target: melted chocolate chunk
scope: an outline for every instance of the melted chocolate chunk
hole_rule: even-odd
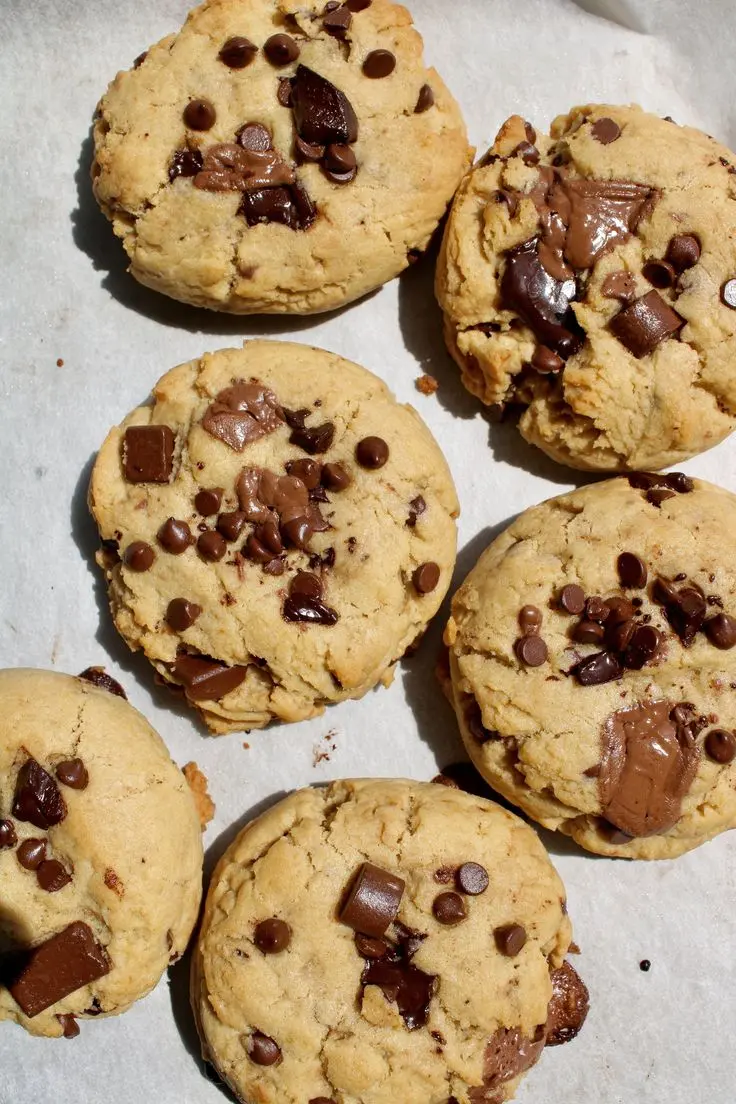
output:
[[[291,595],[284,601],[283,616],[287,622],[301,622],[318,625],[331,626],[337,623],[339,616],[337,612],[328,606],[319,599],[310,597],[306,595]]]
[[[532,331],[539,342],[566,359],[579,350],[583,340],[570,305],[577,292],[573,280],[560,281],[551,276],[541,263],[538,250],[538,239],[532,239],[509,251],[506,257],[506,264],[501,283],[501,306],[519,315]]]
[[[123,467],[126,480],[131,483],[141,483],[146,482],[165,483],[169,481],[173,468],[174,434],[170,427],[165,425],[127,427],[123,440]]]
[[[652,291],[637,300],[613,317],[609,325],[611,332],[632,354],[635,358],[640,359],[652,353],[661,342],[674,336],[686,322],[662,298],[657,291]]]
[[[607,651],[600,651],[580,661],[572,668],[571,673],[582,686],[598,685],[621,678],[623,671],[620,661],[614,653]]]
[[[291,89],[291,102],[298,135],[307,142],[315,145],[348,144],[355,142],[358,136],[358,121],[352,106],[344,93],[325,78],[303,65],[299,65]]]
[[[406,883],[395,875],[370,863],[364,863],[357,872],[349,888],[339,911],[340,922],[350,927],[355,931],[374,938],[381,938],[391,923],[396,919]]]
[[[504,1097],[495,1093],[507,1082],[517,1077],[536,1063],[541,1055],[545,1042],[544,1030],[543,1026],[538,1030],[536,1039],[529,1039],[522,1035],[518,1028],[509,1029],[499,1028],[488,1041],[484,1054],[483,1085],[469,1089],[468,1100],[473,1104],[500,1104]]]
[[[567,1043],[577,1036],[585,1021],[589,1008],[589,994],[586,986],[570,963],[566,961],[557,969],[551,972],[553,992],[548,1009],[548,1015],[546,1027],[546,1046],[555,1046]]]
[[[333,443],[335,431],[334,423],[326,422],[316,427],[300,427],[294,428],[288,440],[311,455],[318,455],[326,453]]]
[[[71,876],[59,861],[53,859],[40,862],[36,871],[39,886],[46,892],[57,892],[71,882]]]
[[[219,700],[242,683],[247,673],[247,668],[242,666],[230,666],[208,657],[183,653],[179,655],[172,667],[172,674],[184,687],[186,695],[193,701]]]
[[[276,430],[283,422],[279,404],[273,392],[256,381],[238,381],[219,393],[202,418],[202,425],[205,431],[235,451],[242,452],[246,445]],[[275,192],[281,189],[269,189]]]
[[[67,814],[67,807],[55,781],[40,765],[34,758],[29,758],[20,769],[16,782],[12,811],[13,816],[18,820],[31,823],[39,829],[46,830],[62,822]]]
[[[271,187],[245,192],[238,212],[244,216],[249,226],[255,226],[261,223],[277,222],[293,230],[307,230],[316,219],[316,210],[304,187],[298,181],[288,187]]]
[[[409,1031],[426,1025],[429,1017],[429,1008],[436,985],[436,977],[428,974],[412,964],[411,959],[425,937],[402,926],[397,943],[390,945],[383,957],[367,960],[361,978],[362,991],[370,984],[380,988],[387,1000],[395,1004]]]
[[[78,677],[91,683],[101,689],[127,700],[127,696],[121,685],[114,679],[106,673],[102,667],[89,667],[80,673]]]
[[[631,472],[627,476],[630,486],[636,489],[648,490],[658,488],[665,488],[678,493],[691,493],[694,489],[693,479],[681,472],[663,473]]]
[[[111,970],[111,964],[104,948],[97,942],[87,923],[77,921],[36,948],[21,955],[15,964],[10,978],[4,978],[4,983],[26,1016],[33,1018],[65,997],[105,975]]]
[[[175,153],[169,168],[169,179],[171,183],[178,177],[194,177],[202,170],[203,164],[203,153],[199,150],[182,149]]]
[[[616,299],[626,302],[632,302],[636,296],[636,281],[631,273],[624,271],[617,271],[607,274],[601,286],[601,293],[604,297]]]

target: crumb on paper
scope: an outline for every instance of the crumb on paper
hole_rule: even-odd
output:
[[[436,378],[431,375],[424,373],[415,380],[415,386],[417,390],[426,396],[434,395],[439,388],[439,384]]]
[[[336,751],[336,745],[335,740],[337,736],[337,731],[331,728],[313,747],[313,767],[317,767],[321,763],[326,761],[329,762],[331,757],[331,752]]]
[[[242,746],[244,749],[249,750],[251,745],[247,742],[244,742],[243,741]]]
[[[581,952],[579,947],[576,942],[571,942],[568,949],[568,953],[575,955],[579,955]]]
[[[56,360],[56,365],[59,369],[60,368],[64,366],[64,361],[61,357]]]
[[[191,761],[181,768],[191,791],[199,817],[202,831],[212,819],[215,812],[215,805],[209,795],[207,788],[207,778],[195,762]]]

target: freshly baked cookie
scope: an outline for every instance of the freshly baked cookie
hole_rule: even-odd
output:
[[[14,1020],[32,1034],[71,1037],[79,1033],[77,1019],[118,1014],[153,989],[166,967],[184,952],[197,917],[201,894],[202,845],[198,817],[186,780],[171,760],[161,739],[137,711],[103,683],[41,670],[17,669],[0,672],[0,1020]]]
[[[380,681],[390,683],[393,667],[436,612],[449,585],[455,560],[457,501],[450,473],[438,446],[412,407],[398,405],[384,384],[371,373],[332,354],[296,344],[254,341],[175,368],[157,384],[152,405],[137,408],[105,441],[93,471],[89,500],[103,540],[99,561],[106,570],[115,625],[133,650],[141,647],[164,680],[182,688],[214,733],[261,727],[272,720],[297,721],[320,714],[327,703],[360,696]]]
[[[426,246],[471,159],[460,110],[437,73],[423,65],[421,40],[406,9],[385,0],[349,0],[342,4],[311,0],[210,0],[192,12],[179,34],[162,40],[115,79],[99,105],[95,129],[94,191],[130,259],[130,271],[141,283],[187,303],[235,313],[324,311],[354,300],[399,274]]]
[[[437,270],[436,292],[444,314],[447,345],[460,366],[465,385],[500,417],[508,404],[525,407],[519,425],[522,435],[557,461],[581,469],[611,471],[662,468],[715,445],[733,430],[736,413],[736,179],[733,154],[708,136],[630,107],[586,106],[554,121],[548,138],[515,115],[504,124],[491,150],[466,178],[454,201]]]
[[[561,830],[593,852],[631,858],[670,858],[686,852],[736,824],[736,577],[729,551],[736,537],[736,497],[713,485],[679,474],[634,473],[551,500],[525,512],[487,549],[454,598],[447,631],[454,704],[464,740],[475,765],[492,787],[548,828]]]
[[[210,886],[192,973],[192,999],[205,1055],[241,1100],[263,1104],[389,1104],[498,1104],[511,1098],[523,1073],[537,1061],[545,1047],[575,1037],[587,1013],[587,990],[565,957],[572,939],[563,886],[534,831],[493,803],[444,786],[392,780],[358,780],[295,792],[245,828],[220,860]]]

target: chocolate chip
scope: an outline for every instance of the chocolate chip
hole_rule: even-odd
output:
[[[216,524],[217,530],[226,541],[232,542],[238,539],[246,523],[246,514],[242,511],[236,510],[221,513],[219,516]]]
[[[394,70],[396,66],[396,59],[393,53],[384,49],[377,49],[370,52],[366,57],[363,63],[362,70],[365,76],[374,79],[380,79],[389,76]]]
[[[731,278],[722,285],[721,292],[721,298],[723,303],[732,309],[736,309],[736,278]]]
[[[183,632],[192,626],[202,612],[202,607],[183,598],[175,598],[168,603],[166,614],[166,622],[175,632]]]
[[[434,900],[432,909],[435,919],[441,924],[451,926],[459,923],[466,919],[467,913],[465,905],[461,896],[453,892],[445,892],[437,896]]]
[[[263,1066],[271,1066],[281,1062],[282,1054],[279,1046],[272,1038],[256,1030],[247,1039],[246,1048],[249,1058],[256,1064]],[[288,37],[286,36],[273,36],[277,37]]]
[[[584,1024],[589,1008],[589,994],[586,986],[569,962],[564,962],[561,967],[551,971],[550,978],[552,985],[552,997],[548,1006],[545,1042],[546,1046],[562,1045],[575,1038]]]
[[[30,838],[23,841],[18,848],[16,856],[19,863],[24,869],[35,872],[45,859],[47,844],[45,839]]]
[[[302,622],[327,626],[335,625],[339,618],[337,612],[326,605],[321,600],[304,595],[291,595],[284,601],[283,616],[287,622]]]
[[[711,643],[719,649],[728,650],[736,645],[736,619],[726,613],[719,613],[705,621],[703,630]]]
[[[157,541],[169,554],[180,555],[194,543],[194,538],[186,521],[169,517],[159,529],[157,535]]]
[[[294,518],[281,524],[281,533],[285,541],[291,546],[304,550],[308,547],[312,534],[312,529],[306,516]]]
[[[89,777],[87,769],[81,758],[75,758],[70,760],[66,760],[59,763],[56,768],[56,776],[60,782],[70,788],[77,790],[83,790],[87,788],[89,781]]]
[[[612,118],[604,117],[595,121],[591,128],[591,134],[597,141],[604,145],[610,144],[617,140],[620,136],[621,130],[618,124]]]
[[[371,4],[372,0],[346,0],[346,6],[354,13],[358,13],[368,8]]]
[[[416,105],[414,111],[415,114],[420,114],[425,112],[433,106],[435,102],[434,94],[430,85],[425,83],[420,89]]]
[[[269,37],[263,46],[263,50],[269,62],[276,67],[282,67],[289,64],[297,59],[300,53],[299,44],[290,36],[283,33],[278,33]]]
[[[218,700],[237,688],[245,679],[247,668],[242,666],[230,666],[207,657],[184,654],[180,654],[172,666],[172,675],[183,684],[187,697],[194,701]]]
[[[214,106],[209,100],[203,99],[193,99],[187,105],[183,113],[183,117],[185,125],[193,130],[204,131],[211,129],[216,120],[216,112]]]
[[[518,659],[527,666],[532,667],[537,667],[542,665],[548,659],[548,651],[546,643],[536,634],[527,634],[515,640],[514,649],[515,653]]]
[[[389,949],[389,945],[384,939],[367,936],[356,931],[354,938],[356,949],[361,957],[368,959],[374,959],[383,957]]]
[[[642,274],[646,280],[656,288],[661,289],[665,289],[673,286],[676,280],[677,276],[676,272],[672,264],[666,261],[653,260],[646,263],[643,267]]]
[[[623,621],[618,621],[610,620],[606,623],[605,630],[605,641],[608,649],[615,652],[623,651],[628,645],[634,633],[636,625],[633,619]]]
[[[538,253],[538,239],[534,238],[512,249],[506,255],[506,264],[501,283],[501,306],[519,315],[530,328],[539,342],[566,359],[579,350],[583,342],[569,302],[576,296],[576,286],[573,280],[561,281],[551,276],[542,265]]]
[[[355,876],[339,911],[339,920],[357,932],[380,939],[398,914],[406,883],[394,874],[367,862],[360,867]]]
[[[296,127],[300,136],[309,143],[326,146],[333,143],[342,144],[355,142],[358,136],[358,121],[352,106],[344,93],[327,80],[304,65],[299,65],[292,85],[291,98]]]
[[[709,757],[719,764],[727,764],[732,762],[736,756],[736,735],[732,732],[719,729],[713,729],[707,734],[704,744],[705,750]]]
[[[336,1104],[335,1098],[318,1097],[316,1098],[311,1098],[308,1104]]]
[[[585,615],[586,619],[602,623],[609,618],[611,611],[607,604],[598,596],[593,596],[586,600],[585,609]]]
[[[296,595],[307,596],[313,598],[320,598],[322,595],[322,583],[319,577],[309,572],[302,571],[298,571],[290,583],[289,594]]]
[[[327,490],[334,492],[341,492],[351,485],[352,479],[348,471],[340,463],[328,463],[322,466],[321,477],[321,481]]]
[[[581,686],[598,685],[621,678],[623,673],[621,665],[616,655],[610,652],[603,651],[594,654],[582,660],[573,667],[571,672]]]
[[[64,1039],[72,1039],[80,1036],[80,1029],[74,1014],[66,1013],[68,1014],[57,1014],[56,1017],[62,1029]]]
[[[572,637],[577,643],[592,644],[599,644],[603,641],[605,633],[604,627],[595,621],[583,620],[572,629]]]
[[[542,374],[554,374],[560,372],[564,367],[564,362],[560,356],[546,346],[538,344],[532,357],[531,365],[534,369]]]
[[[334,422],[327,422],[315,427],[300,427],[293,429],[289,441],[312,455],[322,454],[329,450],[334,439],[335,429]]]
[[[280,78],[277,90],[277,99],[280,105],[284,107],[291,107],[292,101],[292,82],[291,78]]]
[[[518,144],[511,152],[509,156],[513,157],[517,156],[521,158],[526,165],[535,165],[539,163],[540,157],[539,151],[533,144],[528,141],[523,141]]]
[[[414,587],[418,594],[425,595],[433,591],[438,585],[440,578],[440,569],[438,564],[434,562],[426,562],[417,567],[412,576],[412,580]]]
[[[309,143],[297,135],[295,139],[295,149],[296,159],[298,163],[317,163],[321,161],[325,154],[325,146]]]
[[[658,630],[650,625],[639,625],[634,630],[626,647],[623,657],[623,663],[626,668],[633,670],[640,670],[643,666],[657,655],[661,642],[661,636]]]
[[[201,489],[196,495],[194,501],[195,507],[198,512],[204,516],[211,516],[218,513],[222,500],[223,488],[217,488]]]
[[[666,580],[658,577],[653,590],[653,596],[656,601],[664,605],[666,618],[684,646],[689,647],[704,623],[707,609],[705,598],[700,591],[692,587],[685,587],[678,591]]]
[[[123,466],[126,480],[131,483],[140,483],[144,482],[165,483],[169,481],[173,468],[174,434],[168,425],[130,426],[125,431],[123,442]]]
[[[233,36],[226,40],[218,55],[219,60],[231,69],[243,69],[252,63],[258,51],[258,47],[245,37],[239,36]]]
[[[660,508],[662,503],[668,499],[676,496],[676,492],[665,488],[652,488],[646,492],[646,498],[648,502],[658,508]]]
[[[127,700],[127,696],[121,685],[114,679],[106,673],[102,667],[90,667],[82,671],[78,676],[79,678],[89,682],[97,687],[122,698]]]
[[[642,959],[639,964],[639,969],[643,972],[648,972],[651,968],[651,961],[647,959]]]
[[[187,178],[194,177],[202,170],[204,161],[202,151],[196,150],[183,149],[175,153],[169,168],[169,179],[171,183],[179,176]]]
[[[324,28],[327,32],[335,37],[344,38],[351,24],[352,20],[350,9],[345,5],[336,4],[333,8],[329,3],[325,9],[325,13],[323,17],[323,24]]]
[[[259,922],[256,926],[254,936],[255,945],[265,954],[276,954],[282,952],[289,946],[291,939],[291,928],[286,922],[278,918],[270,918]]]
[[[582,587],[576,584],[568,584],[562,588],[559,596],[559,603],[562,609],[569,614],[574,615],[578,615],[582,613],[585,607],[585,593]]]
[[[467,895],[476,896],[485,892],[489,884],[489,878],[486,869],[480,864],[473,862],[466,862],[461,865],[456,872],[455,877],[456,886],[463,893]]]
[[[218,562],[225,556],[227,549],[225,539],[217,532],[208,530],[200,535],[197,541],[197,549],[202,558],[209,562]]]
[[[647,490],[651,488],[664,487],[678,493],[688,493],[693,491],[694,487],[693,479],[681,472],[664,473],[632,472],[627,475],[629,483],[633,488]]]
[[[254,226],[263,223],[275,222],[286,226],[293,230],[306,230],[316,218],[316,211],[304,188],[298,182],[288,187],[270,187],[244,192],[238,212],[244,216],[249,226]]]
[[[381,437],[369,436],[358,442],[355,452],[358,463],[363,467],[370,470],[374,470],[384,467],[389,457],[389,446]]]
[[[657,291],[651,291],[625,308],[611,320],[609,327],[614,336],[629,350],[636,359],[640,359],[649,354],[664,340],[673,336],[684,325],[684,321],[662,298]]]
[[[39,886],[45,891],[50,893],[57,892],[70,883],[72,879],[70,875],[59,861],[52,859],[41,861],[36,871],[37,878]]]
[[[624,552],[619,555],[617,562],[618,573],[621,584],[624,588],[643,588],[646,584],[648,573],[646,565],[641,558],[633,553]]]
[[[67,807],[54,779],[45,771],[35,759],[30,757],[20,769],[16,781],[12,811],[13,816],[18,820],[31,823],[39,829],[46,830],[62,822],[67,814]]]
[[[354,179],[357,173],[357,158],[350,146],[332,143],[327,147],[322,165],[323,170],[329,179],[338,184],[348,183]]]
[[[698,263],[701,255],[701,246],[697,237],[691,234],[681,234],[673,237],[669,243],[666,258],[676,271],[680,273],[691,268]]]
[[[318,487],[320,483],[322,469],[319,462],[307,458],[288,461],[285,466],[288,475],[300,479],[309,491]]]
[[[605,600],[605,605],[609,612],[607,620],[607,624],[616,624],[621,622],[630,620],[634,615],[635,609],[632,601],[621,597],[613,597]]]
[[[154,563],[155,555],[153,548],[147,543],[143,541],[136,541],[128,545],[123,554],[122,560],[130,570],[140,573],[148,571]]]
[[[514,957],[520,953],[527,941],[527,932],[523,926],[515,923],[501,926],[494,929],[494,937],[498,950],[504,955],[508,957]]]
[[[542,612],[535,605],[525,605],[520,610],[517,617],[519,625],[524,635],[531,635],[536,634],[540,631],[543,620]]]
[[[105,975],[110,971],[111,963],[104,949],[96,940],[89,926],[85,922],[77,921],[24,955],[7,987],[25,1015],[32,1018],[70,994]]]
[[[0,819],[0,850],[10,848],[15,846],[17,842],[17,834],[14,826],[11,820],[7,819]]]
[[[264,153],[272,149],[273,144],[271,135],[269,131],[263,124],[252,122],[243,125],[236,133],[236,138],[239,145],[244,149],[252,151]]]
[[[430,1002],[436,986],[436,977],[427,974],[412,964],[411,959],[421,945],[425,935],[406,928],[397,921],[395,927],[399,935],[398,942],[390,946],[382,958],[367,960],[361,978],[361,988],[364,993],[366,986],[373,985],[380,987],[388,1001],[395,1003],[408,1029],[414,1030],[427,1024]]]

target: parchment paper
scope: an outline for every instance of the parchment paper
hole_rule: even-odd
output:
[[[458,583],[492,537],[524,507],[570,487],[578,477],[523,444],[512,427],[489,427],[443,350],[429,260],[354,307],[318,319],[237,319],[189,310],[138,286],[124,271],[123,251],[94,205],[88,181],[90,116],[109,79],[152,42],[181,25],[186,0],[0,0],[0,127],[2,360],[0,538],[0,664],[49,666],[72,673],[103,663],[162,734],[178,763],[196,760],[208,776],[218,814],[206,833],[207,871],[240,826],[284,791],[332,777],[366,775],[433,777],[438,767],[462,757],[453,717],[431,675],[446,606],[418,656],[403,667],[391,688],[329,710],[322,719],[245,736],[207,738],[188,712],[155,687],[147,663],[131,654],[113,630],[93,555],[97,537],[84,504],[91,461],[108,428],[146,397],[158,376],[180,362],[256,334],[316,343],[357,361],[387,379],[400,399],[414,403],[438,438],[450,462],[462,500]],[[592,1011],[577,1041],[547,1052],[517,1095],[522,1104],[730,1104],[736,1100],[736,969],[734,939],[736,836],[725,837],[675,862],[632,864],[589,857],[563,839],[542,833],[567,886],[581,956],[576,963],[591,989]],[[503,118],[515,111],[542,125],[575,103],[640,101],[647,109],[696,125],[736,146],[733,82],[736,8],[727,0],[412,0],[429,56],[461,101],[474,143],[485,149]],[[0,1104],[216,1104],[226,1098],[203,1074],[187,998],[187,964],[172,969],[153,994],[119,1019],[82,1022],[81,1037],[71,1042],[33,1039],[13,1025],[0,1025]],[[684,466],[736,491],[736,439]],[[426,369],[441,381],[436,397],[418,395],[413,380]],[[320,748],[331,755],[315,765]]]

